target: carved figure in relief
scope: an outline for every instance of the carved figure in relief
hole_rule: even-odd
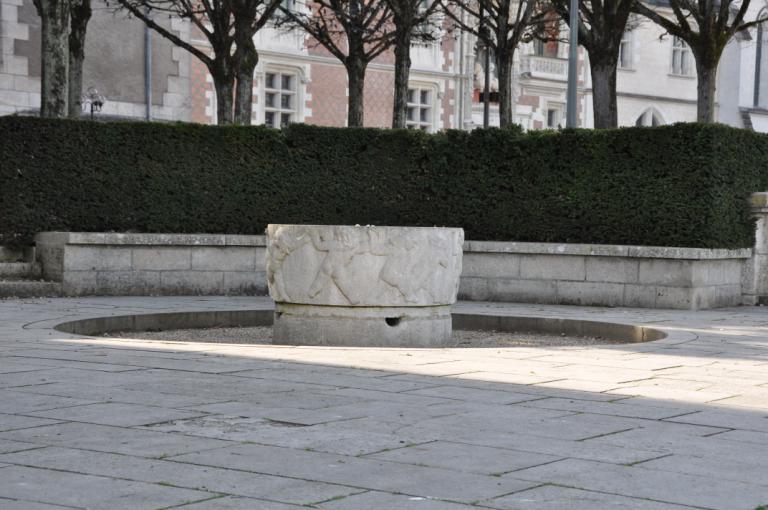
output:
[[[317,251],[327,252],[309,289],[309,297],[314,298],[333,283],[352,305],[359,304],[362,300],[359,294],[366,289],[356,286],[354,280],[351,276],[348,267],[355,255],[366,252],[365,243],[361,243],[361,237],[355,232],[341,228],[333,228],[332,237],[327,238],[318,230],[312,231],[311,240]]]
[[[379,278],[399,291],[407,302],[418,302],[420,293],[425,290],[434,298],[427,283],[433,273],[432,266],[437,264],[447,269],[448,261],[443,257],[434,260],[434,252],[426,250],[411,233],[405,233],[377,246],[372,246],[372,253],[388,257],[380,273]],[[443,245],[440,240],[430,235],[430,246]]]
[[[381,298],[388,302],[418,305],[445,300],[452,287],[445,278],[451,278],[460,263],[462,237],[447,236],[441,232],[430,232],[423,229],[397,229],[385,227],[374,228],[335,226],[287,226],[270,230],[269,254],[267,258],[267,273],[272,294],[276,301],[314,303],[338,302],[339,298],[351,306],[368,305]],[[291,264],[291,269],[299,270],[308,264],[317,271],[298,277],[285,274],[285,261],[293,255],[299,256]]]
[[[275,288],[278,296],[281,296],[288,301],[290,301],[290,297],[287,292],[282,269],[282,263],[290,254],[311,241],[309,234],[304,229],[278,229],[275,234],[269,246],[270,255],[267,259],[267,274]]]

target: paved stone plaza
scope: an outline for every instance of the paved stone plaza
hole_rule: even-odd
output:
[[[655,325],[671,333],[667,339],[651,343],[582,347],[455,349],[389,349],[202,344],[77,337],[53,331],[53,325],[78,318],[168,311],[272,308],[267,298],[135,298],[0,300],[0,509],[102,508],[107,509],[243,509],[288,510],[305,506],[329,510],[490,508],[497,509],[753,509],[768,502],[768,308],[747,307],[701,312],[588,308],[460,302],[454,309],[462,312],[559,317]]]

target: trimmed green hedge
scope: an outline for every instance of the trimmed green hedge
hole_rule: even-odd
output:
[[[185,124],[108,123],[0,117],[0,244],[28,244],[36,232],[51,230],[98,231],[263,233],[267,223],[292,223],[463,226],[467,239],[711,247],[751,247],[755,231],[745,199],[750,192],[768,189],[768,136],[717,125],[683,124],[653,128],[529,133],[497,129],[429,135],[414,131],[330,128],[296,125],[280,131],[259,127],[220,127]]]

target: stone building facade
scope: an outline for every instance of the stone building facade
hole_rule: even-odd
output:
[[[88,28],[83,88],[96,87],[108,98],[102,114],[123,118],[214,123],[216,103],[212,81],[204,65],[189,54],[101,0],[94,0],[94,14]],[[253,123],[277,126],[290,121],[332,126],[345,126],[347,105],[346,73],[341,63],[303,33],[266,28],[257,34],[255,42],[260,54],[254,85]],[[689,48],[648,21],[634,20],[623,41],[618,74],[619,125],[654,125],[696,120],[696,79],[693,58]],[[434,132],[444,129],[470,129],[482,125],[483,54],[474,37],[463,32],[446,30],[438,42],[413,45],[408,126]],[[759,27],[732,40],[723,57],[719,74],[717,117],[720,122],[768,132],[768,30]],[[31,0],[0,0],[0,114],[33,113],[39,108],[40,72],[40,22]],[[528,130],[564,126],[568,44],[530,42],[517,49],[513,75],[514,120]],[[387,52],[368,66],[365,90],[365,125],[376,127],[390,126],[393,100],[393,54]],[[591,84],[586,52],[579,50],[579,126],[593,126]],[[204,49],[208,43],[183,20],[163,20],[183,38]],[[768,0],[753,0],[751,19],[762,13]],[[498,125],[498,107],[492,101],[489,124]],[[497,88],[494,70],[491,65],[491,101]]]
[[[255,35],[255,43],[260,53],[254,84],[253,123],[276,127],[287,122],[334,126],[344,126],[347,119],[347,74],[341,63],[324,48],[316,44],[303,32],[267,27]],[[445,129],[462,127],[458,112],[458,98],[460,86],[470,83],[456,53],[460,45],[454,34],[434,43],[414,45],[412,49],[411,94],[409,126],[433,132]],[[394,74],[393,70],[394,54],[387,51],[369,65],[366,73],[364,115],[366,127],[387,127],[391,125],[393,101]],[[213,82],[201,62],[192,62],[192,121],[212,124],[216,118]],[[193,34],[193,42],[206,49],[206,40]],[[468,97],[471,92],[464,86]]]
[[[151,104],[150,115],[156,120],[190,120],[192,107],[190,94],[191,82],[190,77],[191,57],[187,52],[154,35],[147,39],[143,22],[130,18],[99,0],[93,2],[93,16],[87,28],[83,88],[96,87],[107,99],[102,114],[119,117],[144,118],[147,113],[147,101]],[[40,102],[40,19],[31,0],[0,0],[0,114],[37,112]],[[188,37],[189,24],[176,20],[162,20],[184,37]],[[146,74],[147,57],[150,62],[150,72]]]

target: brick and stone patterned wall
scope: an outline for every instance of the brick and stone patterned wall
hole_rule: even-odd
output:
[[[368,127],[377,127],[384,128],[391,127],[392,123],[392,113],[394,102],[394,73],[390,70],[369,69],[366,76],[365,93],[365,125]]]
[[[305,119],[305,123],[327,126],[345,126],[347,118],[347,85],[346,72],[343,67],[330,64],[314,63],[310,66],[313,79],[307,84],[307,92],[311,95],[311,99],[307,104],[313,114]]]

